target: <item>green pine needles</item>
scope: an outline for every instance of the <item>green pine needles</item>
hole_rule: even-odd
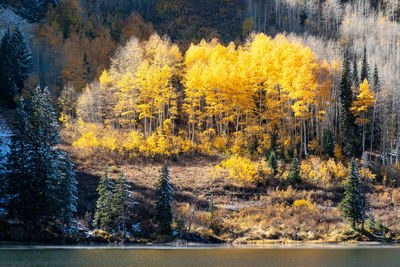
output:
[[[341,202],[339,206],[340,211],[342,211],[344,216],[348,221],[355,230],[358,223],[364,223],[365,219],[365,206],[361,190],[360,180],[358,172],[358,167],[356,162],[353,157],[351,164],[350,172],[345,185],[345,196]]]
[[[292,160],[289,172],[287,178],[288,183],[292,186],[295,186],[301,182],[300,167],[299,161],[297,157],[298,156],[294,156]]]
[[[48,225],[54,225],[60,222],[63,228],[70,225],[74,220],[74,215],[76,211],[77,195],[76,181],[73,167],[67,154],[56,149],[56,145],[60,142],[59,132],[57,124],[57,118],[51,103],[51,98],[49,90],[36,87],[29,109],[25,107],[23,99],[19,101],[13,129],[13,133],[8,162],[6,166],[7,172],[7,193],[9,200],[7,204],[7,208],[10,218],[22,221],[28,231],[33,230],[39,230]]]
[[[93,223],[93,225],[99,228],[105,229],[106,231],[110,231],[112,228],[112,210],[111,206],[112,202],[112,184],[109,175],[109,169],[106,165],[105,171],[103,175],[100,180],[97,190],[99,197],[96,204],[96,211]]]
[[[99,195],[96,206],[96,211],[93,223],[97,228],[103,229],[109,232],[115,231],[122,232],[123,236],[123,242],[126,238],[127,230],[127,224],[130,220],[131,209],[134,203],[134,201],[125,173],[121,172],[119,177],[115,180],[114,184],[109,177],[109,167],[106,166],[104,173],[100,180],[97,190]]]
[[[114,218],[114,224],[117,229],[123,232],[123,238],[125,241],[127,228],[126,226],[129,219],[129,210],[133,203],[133,199],[129,190],[129,186],[127,182],[126,175],[122,171],[120,175],[116,181],[112,196],[111,209]]]
[[[157,227],[157,233],[161,235],[171,235],[172,231],[171,226],[173,218],[172,207],[171,203],[174,198],[173,190],[169,180],[170,180],[170,176],[168,166],[166,162],[161,170],[161,175],[160,173],[159,182],[156,191],[156,202],[154,219],[153,220]]]

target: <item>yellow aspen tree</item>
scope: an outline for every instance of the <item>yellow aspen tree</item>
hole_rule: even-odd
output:
[[[360,92],[357,96],[356,100],[352,103],[351,111],[352,111],[356,120],[355,122],[362,125],[362,131],[363,135],[362,140],[362,151],[364,154],[365,150],[365,127],[370,121],[370,120],[367,116],[368,111],[370,107],[372,107],[375,103],[375,94],[374,92],[370,90],[370,87],[368,82],[367,79],[363,79],[365,80],[360,84]]]

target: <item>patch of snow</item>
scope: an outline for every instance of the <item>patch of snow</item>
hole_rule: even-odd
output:
[[[1,172],[3,168],[2,168],[7,161],[7,156],[10,151],[9,144],[10,146],[11,138],[11,131],[8,127],[6,123],[6,121],[1,115],[0,117],[0,172]]]
[[[135,223],[137,224],[132,224],[132,226],[131,226],[133,231],[137,232],[138,233],[142,232],[141,231],[140,227],[140,223]]]

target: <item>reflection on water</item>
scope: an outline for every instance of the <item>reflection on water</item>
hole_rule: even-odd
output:
[[[78,249],[47,248],[33,249],[0,249],[0,266],[191,266],[267,266],[400,266],[400,247],[365,247],[343,248],[339,247],[329,248],[211,248],[200,249],[170,249],[166,248],[160,249],[86,249],[82,248]]]

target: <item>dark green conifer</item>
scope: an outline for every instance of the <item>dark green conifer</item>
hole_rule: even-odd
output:
[[[0,97],[7,100],[11,101],[18,92],[24,87],[24,82],[31,72],[32,60],[31,53],[19,28],[17,28],[12,31],[8,30],[2,39],[0,46]]]
[[[360,82],[362,82],[366,79],[369,80],[369,74],[368,76],[369,68],[367,57],[367,53],[366,48],[364,45],[364,49],[362,61],[362,66],[360,76]]]
[[[171,203],[174,198],[174,194],[170,182],[170,178],[169,171],[167,163],[165,163],[161,170],[161,174],[159,180],[156,192],[156,198],[155,215],[153,220],[157,227],[157,233],[160,234],[171,235],[171,226],[173,218],[172,207]]]
[[[111,206],[112,198],[112,184],[110,179],[109,174],[108,166],[106,166],[105,171],[103,175],[100,180],[97,190],[99,197],[96,204],[96,210],[93,225],[97,227],[105,230],[110,231],[112,227],[112,210]]]
[[[297,156],[294,156],[292,160],[289,172],[287,178],[288,183],[293,186],[295,186],[301,182],[300,167],[300,165]]]
[[[82,68],[83,69],[82,78],[84,81],[89,82],[89,80],[91,69],[90,63],[87,56],[86,52],[85,52],[83,57]]]
[[[7,192],[10,197],[8,207],[9,217],[21,220],[27,227],[39,230],[49,224],[54,224],[58,219],[64,226],[72,222],[74,213],[76,209],[76,182],[69,159],[66,154],[59,152],[56,147],[60,140],[55,112],[51,104],[50,94],[47,88],[41,90],[38,86],[34,91],[29,115],[25,111],[22,99],[18,104],[16,120],[7,171],[8,181],[10,181]]]
[[[27,46],[26,41],[18,27],[14,29],[12,36],[13,49],[14,59],[15,60],[14,64],[16,64],[14,67],[16,71],[15,76],[15,84],[18,90],[21,90],[24,86],[24,82],[29,76],[31,72],[32,62],[32,57],[31,52]]]
[[[375,63],[373,78],[373,90],[377,93],[379,91],[380,87],[380,83],[378,69],[376,64]]]
[[[74,222],[74,215],[77,211],[76,207],[78,198],[77,195],[77,181],[75,175],[73,171],[73,166],[67,153],[61,152],[59,155],[58,165],[59,179],[58,193],[59,209],[60,214],[59,218],[62,224],[63,228],[68,227]]]
[[[351,225],[353,229],[356,229],[357,223],[363,223],[365,219],[364,216],[365,212],[364,211],[365,208],[363,204],[360,182],[358,171],[358,167],[356,162],[353,157],[350,168],[350,172],[345,185],[345,196],[342,200],[339,206],[340,211],[342,211],[344,217],[348,220]]]
[[[7,195],[9,196],[9,200],[7,204],[7,209],[10,217],[18,219],[24,222],[27,227],[33,223],[32,205],[35,205],[35,191],[32,187],[31,171],[32,163],[32,145],[29,138],[29,126],[28,117],[25,111],[24,102],[22,97],[17,104],[16,116],[13,125],[13,133],[11,137],[10,152],[6,166],[7,174]]]
[[[274,173],[276,173],[278,167],[278,163],[276,158],[275,153],[273,150],[270,154],[268,161],[268,165],[274,170]]]
[[[340,123],[339,127],[342,143],[345,152],[349,155],[354,155],[359,149],[359,142],[358,129],[356,124],[355,126],[355,119],[353,114],[351,110],[353,99],[353,95],[351,87],[351,80],[350,75],[348,54],[346,50],[344,57],[342,67],[342,71],[340,87],[340,100],[341,104]]]
[[[114,223],[117,229],[123,232],[123,238],[125,241],[126,235],[127,223],[129,219],[129,210],[133,203],[133,199],[131,195],[127,181],[126,176],[122,171],[119,178],[116,181],[112,196],[112,201],[111,206],[113,217]]]
[[[324,145],[325,153],[330,157],[334,157],[334,141],[333,134],[331,130],[327,130],[325,136],[325,140]]]
[[[11,34],[9,28],[4,35],[1,40],[0,47],[0,98],[2,99],[9,100],[13,98],[17,90],[16,85],[13,78],[14,67],[13,51]]]
[[[277,136],[275,132],[273,132],[271,136],[270,145],[270,152],[273,152],[271,151],[276,152],[277,150]]]
[[[358,86],[359,88],[360,82],[358,76],[358,72],[356,56],[354,56],[353,65],[352,78],[352,82],[353,86],[357,88]]]

